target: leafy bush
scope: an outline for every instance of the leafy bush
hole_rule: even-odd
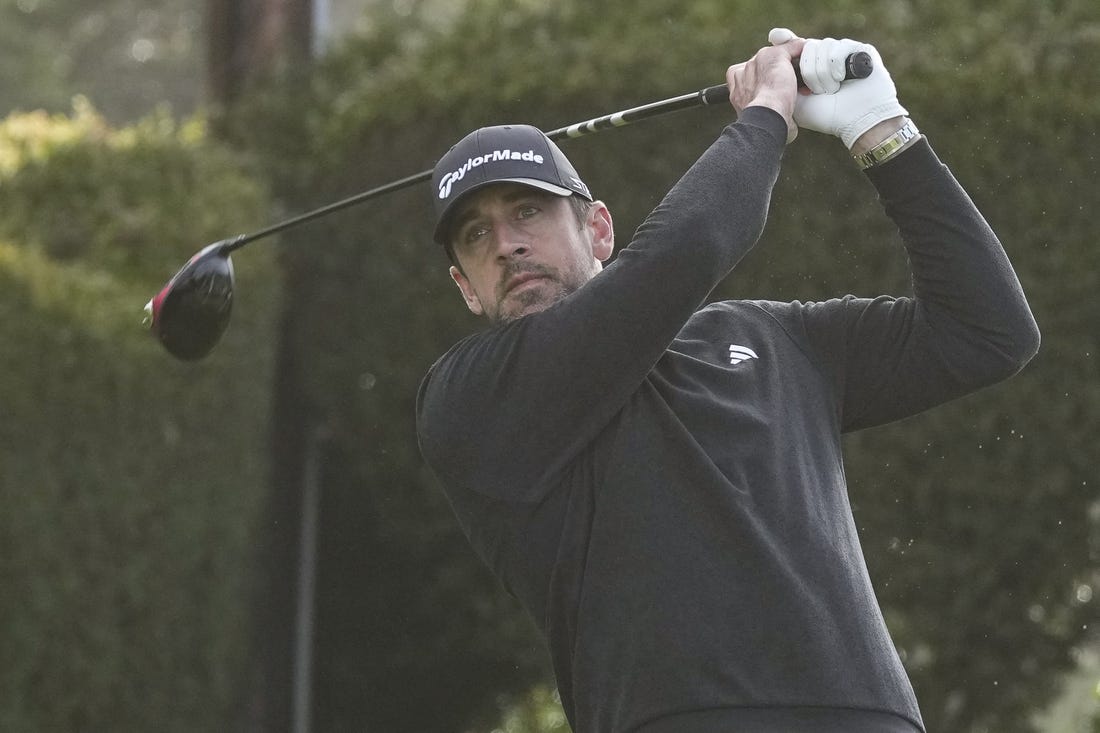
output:
[[[241,269],[235,321],[218,351],[203,363],[186,365],[171,361],[141,326],[142,305],[206,236],[262,217],[267,206],[264,192],[242,175],[231,154],[205,140],[197,122],[178,126],[160,115],[123,130],[112,130],[83,105],[72,118],[20,115],[0,122],[0,254],[0,511],[0,700],[0,729],[15,731],[222,731],[231,729],[245,662],[257,525],[266,492],[276,277],[272,260],[258,253]]]
[[[163,261],[181,261],[203,244],[257,224],[265,197],[241,155],[228,148],[207,144],[205,122],[198,116],[180,124],[163,110],[122,129],[111,129],[86,99],[76,98],[73,116],[48,115],[41,111],[11,115],[0,126],[0,237],[37,248],[58,260],[81,258],[130,275],[152,275]]]

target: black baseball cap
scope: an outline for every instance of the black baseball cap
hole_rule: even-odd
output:
[[[504,125],[481,128],[469,134],[452,147],[436,164],[432,178],[432,188],[436,214],[434,238],[439,244],[444,244],[451,219],[457,210],[459,202],[472,192],[494,183],[511,182],[527,185],[564,197],[576,194],[592,202],[592,195],[564,154],[540,129],[528,125]]]

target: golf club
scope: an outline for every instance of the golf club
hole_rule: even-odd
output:
[[[230,254],[249,243],[354,205],[430,180],[433,170],[427,170],[360,193],[294,217],[249,234],[243,234],[208,245],[190,259],[145,307],[146,319],[152,332],[170,354],[183,361],[194,361],[205,357],[217,344],[229,324],[234,288],[234,273]],[[678,96],[602,116],[547,132],[547,137],[554,141],[576,138],[690,108],[727,103],[729,91],[725,83]],[[867,78],[873,70],[872,57],[863,51],[847,56],[845,79]]]

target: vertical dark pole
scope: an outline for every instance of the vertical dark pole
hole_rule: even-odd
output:
[[[292,685],[292,733],[310,733],[312,726],[313,663],[319,514],[324,450],[322,431],[316,427],[306,432],[305,456],[301,486],[301,500],[295,619]]]
[[[303,521],[303,489],[312,480],[320,491],[317,466],[320,447],[311,442],[314,417],[303,390],[298,360],[286,336],[293,328],[293,316],[286,313],[278,348],[273,401],[270,487],[256,554],[257,579],[252,593],[253,615],[251,649],[242,697],[241,730],[253,733],[300,733],[309,729],[311,704],[313,575],[305,571],[316,539],[307,536],[311,526]],[[207,102],[214,111],[214,130],[227,135],[226,120],[240,101],[261,82],[280,77],[299,80],[311,61],[314,28],[312,0],[206,0]],[[290,274],[283,281],[287,291],[296,287]]]

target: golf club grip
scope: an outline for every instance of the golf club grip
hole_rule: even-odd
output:
[[[874,68],[873,60],[869,53],[865,51],[858,51],[850,54],[846,57],[844,62],[845,74],[843,81],[866,78],[873,72]],[[799,87],[805,86],[800,70],[800,66],[796,63],[795,68],[796,79]]]
[[[874,66],[872,58],[866,51],[857,51],[847,56],[845,60],[845,81],[849,80],[866,78],[873,72]],[[700,95],[704,104],[715,104],[727,101],[729,96],[729,91],[727,85],[723,84],[705,88]],[[794,68],[798,86],[801,88],[805,86],[798,64],[794,64]]]

